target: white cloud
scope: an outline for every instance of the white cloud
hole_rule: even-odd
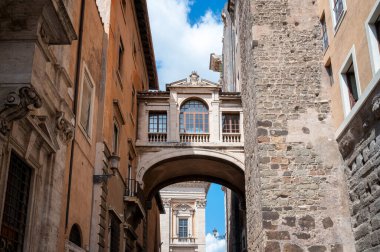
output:
[[[148,5],[153,41],[157,63],[159,79],[161,89],[164,89],[165,84],[188,77],[193,70],[197,71],[202,78],[217,82],[220,75],[209,70],[209,57],[211,53],[221,54],[222,48],[223,25],[215,15],[209,10],[196,24],[192,25],[189,23],[188,16],[191,6],[191,0],[148,0]]]
[[[226,240],[224,239],[216,239],[212,234],[208,233],[206,236],[206,252],[226,252]]]

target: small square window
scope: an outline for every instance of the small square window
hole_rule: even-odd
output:
[[[238,114],[229,114],[225,113],[227,114],[223,114],[222,118],[223,128],[223,133],[239,133],[240,131],[240,115]]]
[[[167,116],[166,112],[150,112],[149,115],[149,127],[148,132],[151,133],[166,133],[167,131]]]

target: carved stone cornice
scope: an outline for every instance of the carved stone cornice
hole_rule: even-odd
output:
[[[74,127],[69,121],[64,118],[64,112],[57,112],[56,119],[56,129],[58,130],[58,134],[62,141],[67,144],[69,142],[73,139],[74,133]]]
[[[39,108],[42,106],[42,100],[33,87],[23,87],[19,89],[18,93],[14,92],[10,92],[6,97],[4,105],[0,112],[0,132],[5,135],[10,131],[10,127],[12,122],[26,117],[31,110]]]

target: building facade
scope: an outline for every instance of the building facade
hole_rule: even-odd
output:
[[[174,184],[159,190],[165,207],[165,214],[161,215],[161,219],[160,223],[161,229],[161,242],[162,240],[161,250],[170,252],[191,251],[205,252],[206,245],[205,242],[205,210],[207,193],[211,183],[205,182],[184,182],[182,183]]]

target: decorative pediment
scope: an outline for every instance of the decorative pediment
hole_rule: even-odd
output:
[[[184,79],[174,82],[167,84],[166,87],[168,89],[178,87],[203,87],[220,88],[220,85],[216,83],[205,79],[201,79],[199,75],[198,75],[196,71],[193,71],[188,78]]]

